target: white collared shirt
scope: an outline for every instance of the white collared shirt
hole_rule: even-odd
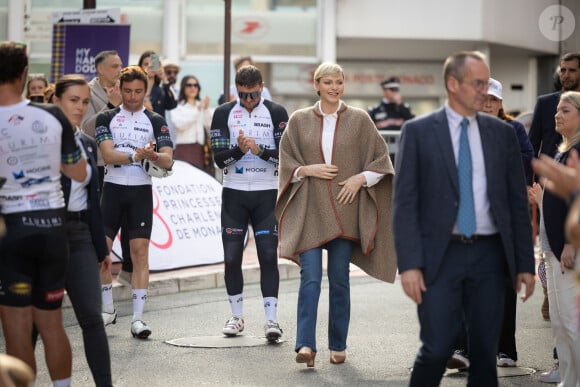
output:
[[[330,165],[332,161],[332,155],[336,125],[338,117],[338,111],[343,107],[343,103],[341,100],[335,113],[327,114],[322,111],[320,103],[318,107],[320,113],[323,117],[323,121],[322,144],[323,156],[326,164]],[[384,176],[384,174],[370,171],[361,171],[367,183],[362,186],[367,187],[371,187],[379,182]],[[292,183],[302,180],[302,178],[297,175],[301,167],[296,169]]]
[[[476,221],[476,234],[489,235],[497,233],[498,231],[492,216],[490,204],[487,192],[487,182],[484,158],[480,133],[477,121],[475,116],[468,116],[469,125],[467,130],[472,162],[472,180]],[[445,111],[449,127],[456,165],[458,161],[459,147],[461,130],[460,123],[464,117],[453,110],[446,101],[445,106]],[[456,223],[453,230],[453,234],[460,234]]]
[[[87,175],[83,182],[78,182],[71,178],[71,189],[67,207],[68,211],[76,212],[88,209],[88,193],[85,187],[89,184],[91,180],[92,170],[86,153],[80,139],[80,130],[76,127],[75,135],[75,139],[85,159],[87,159],[86,166]]]

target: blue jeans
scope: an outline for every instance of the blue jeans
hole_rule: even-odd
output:
[[[316,331],[317,313],[322,281],[322,251],[324,247],[328,250],[328,263],[327,272],[330,286],[329,297],[328,347],[332,351],[345,351],[350,317],[350,300],[349,267],[352,249],[352,241],[338,238],[331,241],[320,247],[311,249],[300,254],[301,278],[298,301],[296,351],[305,346],[310,347],[313,351],[317,351],[316,344]]]

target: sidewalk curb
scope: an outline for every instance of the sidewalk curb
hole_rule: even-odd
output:
[[[191,273],[175,271],[165,273],[151,274],[148,292],[149,297],[161,295],[173,294],[181,292],[218,288],[224,288],[225,286],[223,269],[215,269],[200,273]],[[280,260],[278,266],[279,268],[280,280],[295,279],[300,277],[300,267],[294,263],[286,260]],[[260,283],[260,269],[259,264],[251,264],[242,266],[242,270],[244,277],[244,283],[249,284]],[[132,293],[131,288],[123,285],[116,280],[113,281],[113,298],[115,301],[132,299]],[[62,303],[63,308],[68,308],[72,306],[69,298],[66,293]]]

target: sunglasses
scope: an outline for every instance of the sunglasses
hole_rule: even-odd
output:
[[[394,92],[398,92],[399,90],[399,88],[395,87],[391,88],[386,88],[389,90]]]
[[[248,97],[253,100],[257,99],[260,95],[261,94],[261,90],[257,90],[259,91],[249,92],[251,93],[242,92],[238,92],[238,95],[241,100],[244,100],[248,98]]]
[[[177,75],[178,73],[178,71],[176,70],[165,70],[165,73],[168,75]]]
[[[184,86],[188,87],[192,87],[190,88],[197,87],[195,88],[199,87],[199,84],[197,83],[188,83]]]

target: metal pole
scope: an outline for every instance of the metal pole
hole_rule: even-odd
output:
[[[96,0],[83,0],[83,9],[96,9]]]
[[[230,84],[230,66],[231,44],[231,0],[225,0],[225,18],[224,25],[225,23],[224,34],[224,62],[223,60],[224,68],[224,102],[229,102],[230,98]]]

